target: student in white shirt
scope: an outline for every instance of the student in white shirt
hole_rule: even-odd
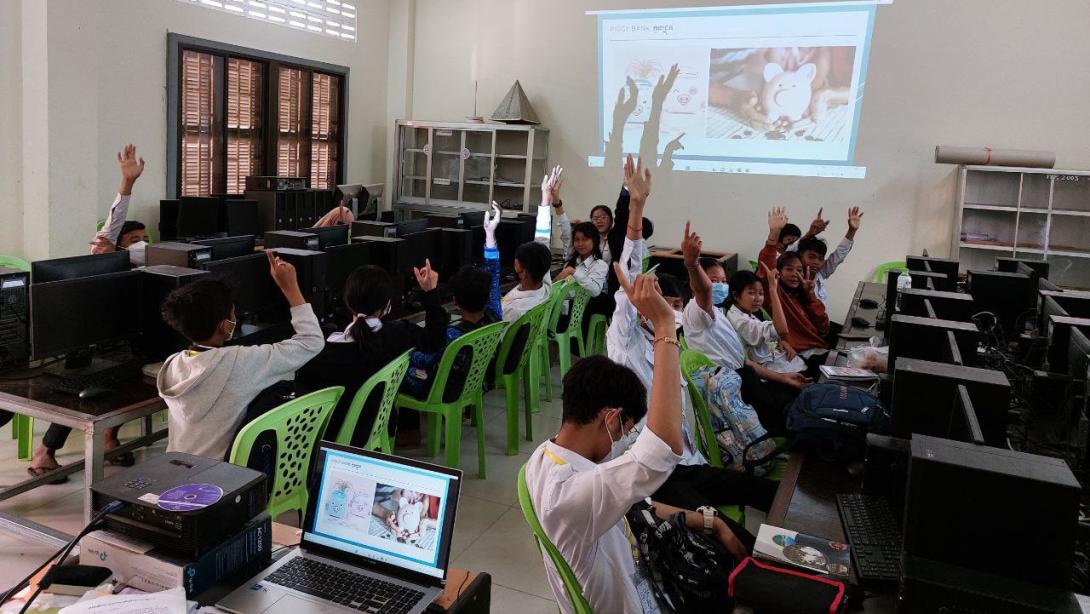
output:
[[[652,495],[661,486],[680,459],[682,449],[681,414],[677,390],[680,386],[678,341],[672,333],[661,336],[654,344],[655,384],[648,413],[645,393],[634,372],[599,355],[577,362],[565,376],[563,422],[557,436],[538,447],[526,464],[526,480],[539,522],[575,574],[592,609],[599,612],[654,613],[660,611],[648,581],[639,571],[634,538],[624,518],[630,507]],[[629,297],[645,317],[663,330],[669,330],[673,322],[672,310],[655,288],[654,277],[638,276],[633,285],[624,282]],[[655,501],[653,510],[661,519],[682,511],[687,526],[703,531],[706,513],[711,520],[712,534],[735,558],[742,559],[748,552],[722,519],[714,517],[710,509],[699,512],[687,511]],[[563,613],[573,611],[563,585],[548,556],[544,558],[548,581]],[[621,455],[618,444],[638,421],[647,423],[627,452]]]
[[[538,207],[535,231],[535,240],[518,246],[514,258],[514,270],[519,283],[501,298],[504,321],[513,322],[534,307],[548,300],[553,285],[549,272],[552,256],[549,246],[551,238],[551,202],[552,186],[559,181],[563,169],[557,166],[542,181],[542,204]],[[499,205],[493,201],[494,217],[485,212],[484,228],[486,233],[485,244],[485,257],[489,256],[491,250],[497,250],[495,231],[500,221]]]
[[[769,301],[772,321],[760,321],[755,314],[763,307],[765,300],[763,285],[754,272],[747,270],[739,270],[731,278],[729,283],[731,304],[727,312],[728,318],[746,347],[749,358],[769,370],[781,373],[798,373],[806,370],[806,363],[790,349],[780,349],[780,341],[787,336],[788,328],[784,316],[778,292],[770,292]],[[778,271],[766,272],[771,288],[778,286]]]
[[[605,292],[609,266],[602,257],[600,243],[600,236],[592,222],[582,222],[572,226],[561,204],[556,207],[558,227],[566,260],[565,267],[557,276],[554,281],[559,281],[571,277],[594,298]]]
[[[808,268],[814,281],[814,293],[828,308],[828,294],[826,282],[843,262],[853,247],[855,235],[860,227],[863,214],[859,207],[851,207],[848,211],[848,228],[844,237],[831,254],[827,255],[828,249],[827,244],[817,236],[828,226],[829,221],[822,219],[822,208],[818,213],[806,235],[788,249],[797,250],[803,261],[804,266]]]

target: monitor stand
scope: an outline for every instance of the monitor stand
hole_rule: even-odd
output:
[[[63,362],[48,366],[44,369],[44,373],[65,379],[84,379],[117,368],[120,362],[96,357],[90,348],[67,354]]]

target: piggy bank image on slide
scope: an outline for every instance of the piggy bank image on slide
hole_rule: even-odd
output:
[[[811,84],[816,74],[816,65],[812,63],[805,64],[794,71],[785,71],[779,64],[769,63],[764,66],[763,75],[766,82],[761,95],[761,103],[770,121],[775,121],[785,117],[794,122],[800,120],[809,107],[812,99],[812,89]]]

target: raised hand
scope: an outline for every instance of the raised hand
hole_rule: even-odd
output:
[[[558,165],[543,177],[541,186],[543,205],[556,204],[560,202],[560,189],[562,185],[562,181],[561,176],[564,169]]]
[[[642,167],[642,158],[638,159],[635,163],[630,153],[626,159],[624,167],[624,185],[627,189],[629,193],[631,203],[635,203],[644,204],[651,191],[651,174],[650,169]]]
[[[425,266],[421,268],[413,267],[413,274],[421,288],[425,292],[433,290],[437,287],[438,281],[438,273],[431,268],[430,259],[425,259]]]
[[[808,266],[802,266],[803,276],[803,286],[806,291],[811,294],[814,292],[815,284],[815,273],[811,271]]]
[[[823,208],[820,208],[815,218],[811,223],[807,235],[808,237],[812,237],[816,236],[825,230],[828,226],[830,222],[827,220],[822,219]]]
[[[630,301],[635,307],[639,313],[652,323],[656,330],[661,331],[673,330],[675,325],[674,316],[674,311],[662,296],[658,286],[657,278],[652,275],[638,275],[631,283],[627,278],[627,274],[619,262],[614,262],[614,266],[620,284]]]
[[[270,266],[270,274],[277,286],[283,289],[287,286],[297,285],[297,281],[296,270],[292,264],[282,259],[272,250],[265,250]]]
[[[486,235],[485,247],[494,248],[497,246],[495,238],[495,232],[500,222],[502,215],[502,208],[493,200],[492,207],[494,214],[490,216],[489,211],[486,210],[484,216],[484,227]]]
[[[854,239],[855,234],[861,226],[861,221],[864,214],[858,206],[854,206],[849,209],[848,214],[848,230],[846,235],[848,239]]]
[[[759,261],[759,266],[764,275],[770,290],[773,290],[778,287],[779,281],[779,271],[775,269],[770,269],[763,261]]]
[[[690,267],[698,266],[698,262],[702,248],[702,238],[695,232],[690,233],[690,221],[687,221],[685,227],[682,243],[681,245],[683,254],[684,263],[686,267]]]
[[[144,170],[145,164],[143,158],[137,158],[135,145],[129,144],[124,147],[122,152],[117,152],[117,160],[121,175],[121,180],[119,193],[123,195],[129,195],[133,186]]]
[[[778,241],[780,233],[789,220],[784,207],[774,207],[768,214],[769,240]]]

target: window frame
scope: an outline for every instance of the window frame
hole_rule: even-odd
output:
[[[347,173],[348,136],[346,127],[347,111],[349,102],[348,91],[350,69],[346,67],[174,33],[167,33],[167,143],[165,177],[166,181],[165,198],[176,199],[181,192],[181,167],[182,131],[181,98],[182,52],[186,50],[255,61],[264,64],[264,112],[262,133],[264,154],[262,162],[265,174],[275,174],[277,159],[278,131],[278,111],[276,86],[280,67],[303,69],[313,81],[313,72],[325,73],[339,77],[339,102],[337,113],[339,128],[338,140],[339,158],[336,168],[336,183],[342,183]],[[221,144],[216,153],[215,166],[225,166],[227,153],[226,142],[227,131],[226,122],[220,122]],[[308,104],[305,123],[305,140],[310,144],[310,108]],[[226,68],[222,77],[222,90],[226,92]],[[305,175],[309,181],[311,174],[309,167]],[[216,193],[216,186],[212,186],[212,192]]]

